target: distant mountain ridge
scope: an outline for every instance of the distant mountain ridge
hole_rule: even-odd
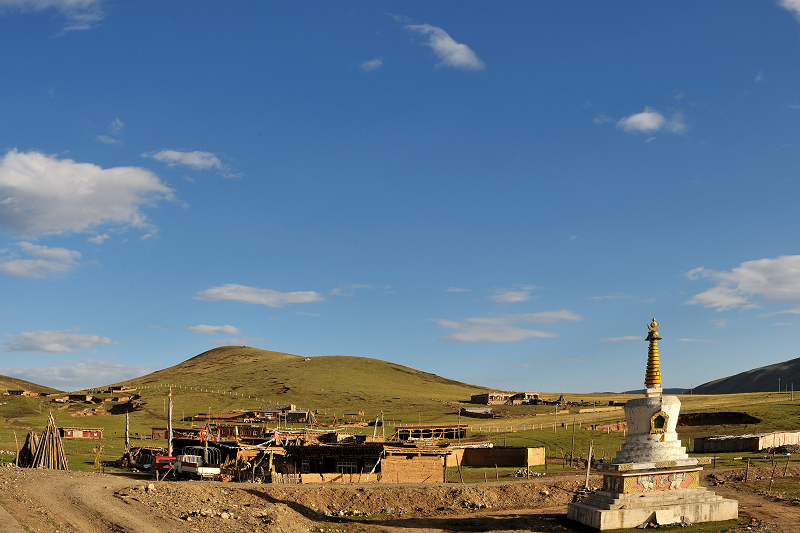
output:
[[[693,388],[693,394],[725,394],[763,392],[778,392],[779,382],[781,391],[791,391],[794,384],[800,391],[800,357],[783,362],[761,367],[730,376],[708,382]]]

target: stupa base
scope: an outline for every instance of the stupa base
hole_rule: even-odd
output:
[[[738,501],[723,498],[703,487],[670,491],[660,491],[647,493],[621,494],[604,491],[598,491],[578,502],[568,504],[567,518],[600,530],[636,527],[648,521],[661,525],[686,521],[694,523],[722,521],[738,518]]]

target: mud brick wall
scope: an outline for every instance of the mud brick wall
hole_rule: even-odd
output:
[[[301,483],[352,483],[379,482],[379,474],[368,475],[367,473],[350,474],[332,473],[309,473],[301,474]]]
[[[466,466],[478,466],[489,467],[500,466],[521,467],[545,464],[545,447],[526,448],[514,447],[494,447],[492,448],[476,448],[454,449],[447,459],[447,467],[454,467],[459,465]]]
[[[381,460],[381,483],[423,483],[444,482],[443,458],[439,456],[415,456],[389,455]]]

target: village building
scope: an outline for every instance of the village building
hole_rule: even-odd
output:
[[[477,446],[470,444],[463,445],[451,445],[447,448],[452,452],[446,457],[446,466],[451,467],[465,466],[476,467],[519,467],[528,469],[532,466],[545,465],[545,447],[533,447]]]
[[[445,457],[451,452],[442,449],[409,447],[379,443],[315,445],[287,447],[282,462],[277,467],[272,482],[329,483],[359,483],[366,482],[389,483],[436,483],[445,481]]]
[[[495,391],[477,394],[472,394],[469,403],[485,405],[514,405],[533,404],[541,402],[540,393],[536,392],[502,392]]]
[[[463,424],[455,425],[437,425],[415,426],[396,426],[394,435],[391,440],[408,441],[454,440],[466,438],[468,433],[469,425]]]
[[[694,453],[750,452],[758,452],[766,449],[789,445],[800,445],[800,431],[790,431],[782,432],[736,435],[727,435],[704,437],[694,439]]]
[[[10,396],[36,397],[40,396],[40,394],[29,390],[20,389],[18,390],[8,390],[6,394]]]
[[[94,396],[89,394],[83,393],[71,393],[67,395],[69,401],[80,402],[93,402]]]
[[[83,428],[61,427],[58,429],[59,433],[62,438],[91,439],[103,439],[103,428]]]

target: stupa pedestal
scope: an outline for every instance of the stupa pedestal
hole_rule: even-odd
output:
[[[577,502],[568,504],[568,518],[601,530],[634,527],[648,521],[661,525],[683,521],[698,522],[720,521],[738,518],[738,501],[720,497],[699,485],[701,461],[689,457],[678,439],[676,428],[681,403],[676,396],[663,396],[657,347],[658,325],[654,320],[649,326],[650,332],[646,340],[650,342],[644,397],[628,401],[624,407],[629,432],[623,445],[611,463],[599,463],[598,468],[603,474],[603,488]]]

